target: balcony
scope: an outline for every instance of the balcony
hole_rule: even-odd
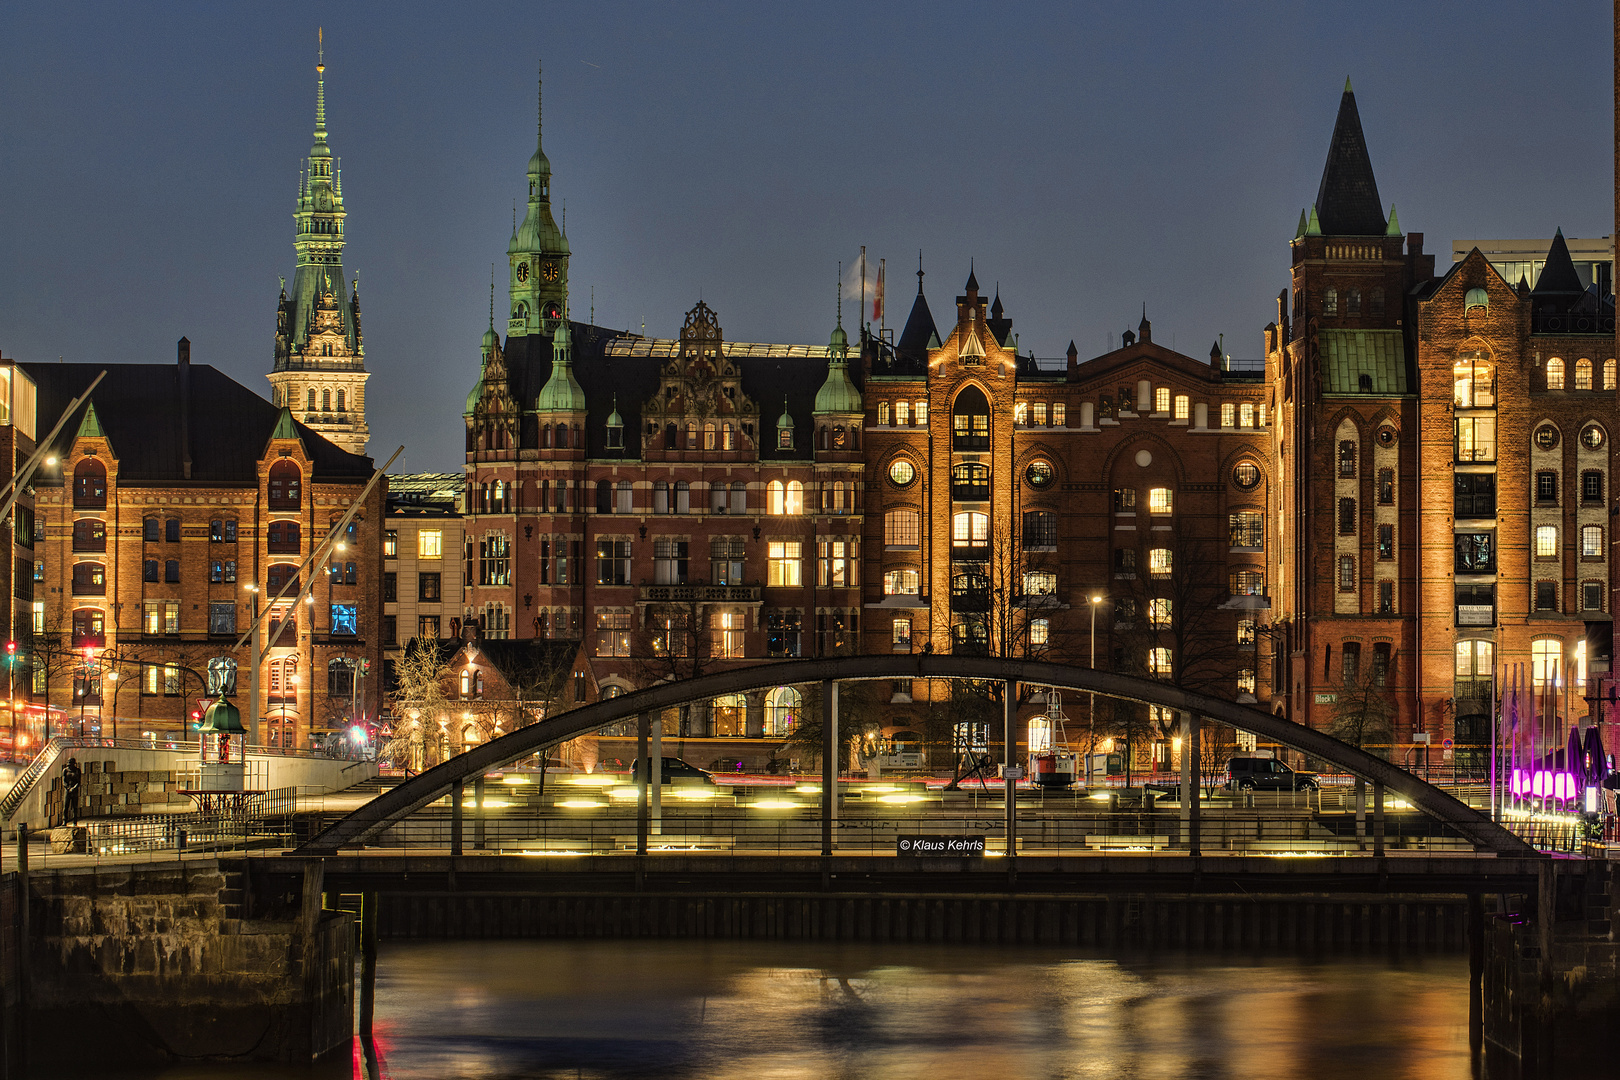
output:
[[[761,601],[761,587],[757,585],[653,585],[640,588],[640,600],[644,602],[667,603],[689,602],[710,603],[755,603]]]

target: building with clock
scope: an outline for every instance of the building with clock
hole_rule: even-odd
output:
[[[269,375],[272,403],[290,409],[305,425],[351,453],[364,454],[369,435],[366,417],[366,382],[358,278],[346,283],[342,261],[346,222],[340,162],[328,143],[325,112],[324,62],[318,63],[315,140],[303,165],[295,214],[296,265],[290,293],[284,278],[278,305],[273,369]]]

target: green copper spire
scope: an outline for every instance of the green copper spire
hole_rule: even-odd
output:
[[[538,395],[535,408],[539,412],[571,412],[582,413],[586,411],[586,400],[584,392],[572,373],[571,356],[571,337],[566,308],[553,335],[553,357],[550,377]]]
[[[86,409],[76,436],[82,438],[107,438],[99,422],[99,418],[96,412],[93,401],[87,403]]]
[[[316,112],[316,122],[314,134],[314,144],[310,152],[310,157],[331,157],[327,143],[324,90],[324,29],[318,27],[317,95]]]
[[[1306,234],[1307,226],[1307,220],[1306,211],[1302,208],[1294,237],[1295,241],[1301,238]]]
[[[1392,236],[1401,236],[1402,232],[1397,218],[1395,205],[1392,203],[1385,235]]]
[[[828,413],[849,414],[864,412],[864,405],[860,394],[849,378],[847,361],[848,337],[841,324],[841,303],[842,283],[840,263],[837,314],[837,323],[829,341],[829,359],[826,378],[815,398],[814,414]]]
[[[1309,213],[1305,235],[1310,236],[1318,236],[1322,235],[1322,231],[1317,212],[1317,207],[1313,203]]]
[[[279,413],[277,422],[270,437],[272,440],[283,439],[299,440],[299,436],[289,407],[283,406]]]
[[[537,145],[527,167],[528,196],[526,213],[509,244],[511,314],[508,325],[508,337],[548,333],[561,310],[567,291],[568,243],[551,212],[551,165],[542,148],[543,110],[537,108]],[[537,107],[544,104],[537,90]]]

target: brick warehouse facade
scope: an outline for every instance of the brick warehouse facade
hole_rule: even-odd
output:
[[[247,649],[231,650],[256,608],[251,583],[273,596],[359,495],[373,471],[369,459],[344,452],[210,366],[190,364],[189,343],[181,339],[178,365],[106,365],[107,377],[64,427],[53,448],[58,464],[37,478],[39,507],[33,549],[33,622],[28,647],[33,698],[51,704],[53,730],[115,733],[122,737],[173,737],[186,731],[210,680],[223,680],[247,715]],[[262,739],[266,744],[308,748],[318,733],[340,727],[356,705],[375,716],[380,679],[356,678],[367,665],[380,669],[380,534],[385,484],[370,493],[332,565],[315,569],[314,593],[284,632],[261,672]],[[39,415],[54,419],[101,369],[100,365],[24,364],[39,389]]]
[[[864,327],[823,347],[728,343],[716,313],[699,303],[675,340],[619,333],[566,318],[568,241],[550,218],[550,163],[539,149],[530,163],[530,213],[509,244],[511,311],[504,345],[491,325],[467,410],[465,619],[490,637],[579,639],[603,694],[731,664],[850,651],[991,651],[1148,672],[1186,685],[1253,699],[1275,712],[1317,727],[1333,724],[1341,697],[1369,683],[1394,706],[1392,755],[1413,764],[1442,764],[1441,740],[1455,739],[1461,765],[1476,768],[1489,731],[1489,674],[1506,664],[1567,662],[1598,686],[1612,655],[1607,458],[1615,389],[1612,298],[1570,288],[1560,239],[1536,288],[1504,281],[1477,255],[1437,279],[1421,233],[1406,234],[1380,203],[1353,93],[1346,87],[1319,192],[1290,243],[1291,281],[1266,332],[1264,365],[1184,356],[1155,343],[1147,318],[1109,354],[1051,363],[1020,355],[999,295],[987,304],[971,274],[950,322],[936,326],[921,287],[898,341]],[[764,759],[791,722],[798,696],[785,689],[665,719],[668,732],[714,743],[714,760]],[[887,696],[886,730],[916,728],[939,689],[896,685]],[[1135,727],[1141,759],[1168,755],[1168,718],[1146,715],[1145,726],[1110,715],[1110,730]],[[1022,704],[1021,725],[1045,713],[1037,699]]]

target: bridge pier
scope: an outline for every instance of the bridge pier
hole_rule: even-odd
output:
[[[822,701],[823,723],[821,813],[823,857],[831,857],[834,847],[834,832],[837,820],[838,745],[838,698],[837,681],[829,679],[822,682]]]
[[[1201,740],[1201,717],[1193,711],[1184,711],[1181,715],[1183,744],[1181,770],[1181,814],[1188,852],[1192,856],[1201,856],[1201,789],[1202,783],[1200,750]]]
[[[474,781],[475,818],[474,825],[474,848],[480,850],[484,849],[486,845],[485,785],[484,775],[480,774]]]
[[[649,787],[650,766],[649,757],[649,737],[650,715],[642,712],[638,717],[636,781],[637,789],[637,858],[644,858],[647,854],[650,818]],[[642,870],[638,861],[637,875],[638,889],[641,885]]]
[[[1016,708],[1015,692],[1016,684],[1009,680],[1002,683],[1003,701],[1003,736],[1005,831],[1005,849],[1009,887],[1015,887],[1017,879],[1017,782],[1008,770],[1016,765],[1016,737],[1014,720]]]
[[[1373,816],[1374,820],[1373,853],[1375,857],[1382,857],[1385,853],[1385,824],[1384,801],[1384,786],[1382,782],[1375,780],[1373,786]]]

